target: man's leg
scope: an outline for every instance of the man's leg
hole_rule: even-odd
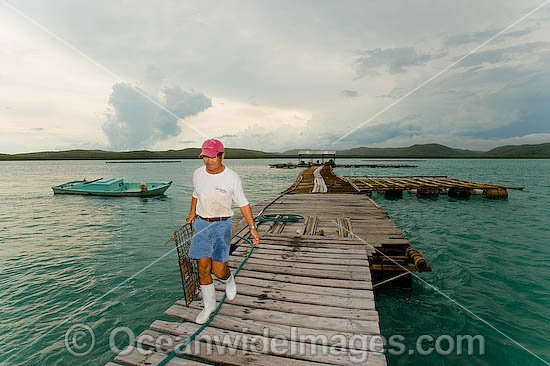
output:
[[[212,270],[215,276],[220,279],[222,280],[226,280],[229,276],[230,275],[230,271],[227,265],[227,262],[222,262],[212,261]]]
[[[202,258],[197,260],[197,264],[199,275],[199,281],[203,300],[204,308],[198,315],[195,322],[199,324],[204,324],[210,317],[210,316],[216,307],[216,302],[215,287],[211,276],[212,262],[211,258]]]
[[[235,298],[237,290],[236,285],[233,274],[232,274],[227,265],[227,262],[222,262],[212,261],[212,267],[214,275],[225,283],[227,299],[232,300]]]
[[[210,258],[202,258],[197,260],[197,264],[199,277],[199,283],[202,285],[208,285],[213,283],[212,276],[211,277],[212,265],[212,259]]]

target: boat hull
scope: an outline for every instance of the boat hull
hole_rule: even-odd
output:
[[[102,196],[125,197],[149,197],[163,195],[165,191],[170,187],[168,186],[155,190],[148,191],[140,192],[112,192],[104,191],[106,192],[82,191],[66,189],[60,189],[52,188],[55,195],[56,194],[64,194],[83,195]]]
[[[60,185],[51,187],[55,194],[69,194],[78,195],[99,196],[122,197],[150,197],[162,195],[171,186],[172,182],[135,183],[124,183],[122,179],[115,179],[113,178],[105,179],[104,178],[90,182],[82,181],[73,181]]]

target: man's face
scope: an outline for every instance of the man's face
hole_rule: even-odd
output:
[[[224,156],[224,152],[221,157],[208,157],[204,156],[202,157],[204,164],[205,164],[208,171],[214,171],[220,168]]]

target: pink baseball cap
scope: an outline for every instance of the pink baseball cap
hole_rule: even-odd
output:
[[[202,145],[202,150],[199,156],[216,157],[218,153],[223,152],[224,152],[224,147],[221,141],[220,141],[216,139],[209,139],[205,141],[204,141]]]

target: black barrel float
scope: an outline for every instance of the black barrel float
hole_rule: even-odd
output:
[[[439,188],[437,187],[421,187],[423,188],[418,188],[416,194],[418,198],[428,198],[437,197],[439,194]]]
[[[451,197],[463,199],[469,198],[471,193],[470,189],[466,188],[456,187],[452,187],[448,189],[448,196]]]

